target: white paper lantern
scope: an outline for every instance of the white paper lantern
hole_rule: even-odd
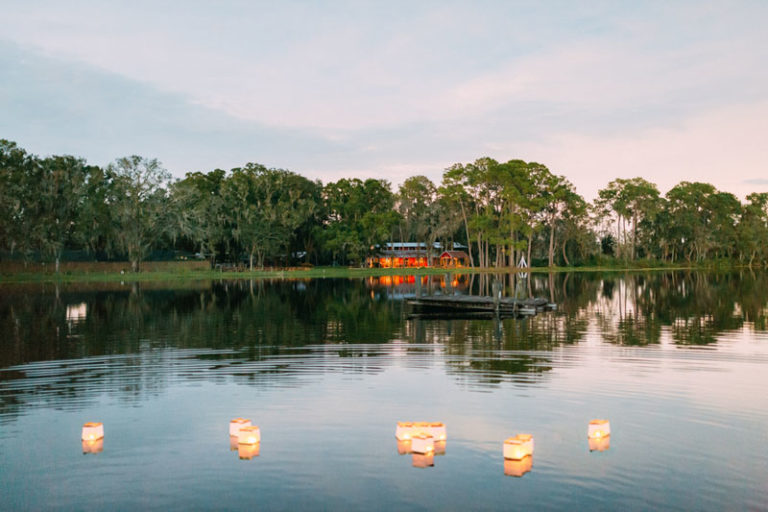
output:
[[[434,453],[434,439],[431,435],[424,433],[420,433],[413,436],[411,440],[411,449],[412,453],[425,454]]]
[[[242,427],[251,426],[251,420],[242,418],[236,418],[231,420],[229,426],[229,436],[238,436],[239,432]]]
[[[427,429],[427,433],[431,434],[436,441],[444,441],[447,439],[447,435],[446,426],[441,422],[434,422],[428,424]]]
[[[405,441],[410,440],[414,433],[414,423],[410,422],[398,422],[396,429],[396,438],[400,441]]]
[[[241,428],[238,434],[238,443],[240,444],[251,445],[255,444],[260,443],[260,430],[258,426],[247,426]]]
[[[87,441],[94,441],[100,439],[104,437],[104,430],[102,422],[88,422],[83,425],[81,439]]]
[[[588,438],[593,439],[598,439],[609,436],[611,432],[609,420],[603,420],[598,419],[590,421],[588,428]]]

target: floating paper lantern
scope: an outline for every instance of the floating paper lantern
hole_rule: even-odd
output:
[[[229,426],[229,436],[238,436],[239,431],[242,427],[251,426],[251,420],[242,418],[236,418],[231,420]]]
[[[434,451],[435,455],[444,455],[446,452],[446,441],[442,440],[444,441],[435,441],[434,444]]]
[[[531,471],[533,456],[528,455],[518,460],[504,458],[504,474],[508,476],[521,477],[525,474]]]
[[[591,420],[588,427],[588,438],[593,439],[598,439],[609,436],[611,432],[610,428],[610,424],[608,420],[598,420]]]
[[[260,443],[253,444],[238,444],[237,449],[239,458],[242,460],[250,460],[254,457],[259,456],[260,450]]]
[[[255,444],[260,443],[260,430],[258,426],[247,426],[241,428],[238,434],[238,445],[251,445]]]
[[[413,467],[423,468],[430,467],[434,466],[434,454],[430,453],[426,454],[412,453],[412,463]]]
[[[425,454],[434,453],[434,439],[431,435],[424,433],[420,433],[413,436],[411,440],[411,452],[419,454]]]
[[[396,429],[396,438],[401,441],[410,440],[414,433],[414,423],[410,422],[398,422]]]
[[[83,454],[94,454],[102,452],[103,450],[104,439],[102,438],[95,440],[82,440],[82,448]]]
[[[427,433],[431,434],[436,441],[445,441],[447,438],[447,433],[445,425],[441,422],[434,422],[428,424],[427,428]]]
[[[100,422],[88,422],[83,425],[81,439],[85,441],[94,441],[100,439],[104,437],[104,433],[103,424]]]
[[[534,442],[532,434],[519,434],[515,437],[519,440],[523,442],[523,446],[525,450],[527,455],[533,455],[534,447]]]
[[[403,455],[412,453],[411,452],[411,441],[409,440],[399,440],[398,438],[397,443],[397,450],[399,455]]]
[[[610,435],[598,438],[588,438],[589,448],[590,451],[597,451],[601,452],[610,449]]]
[[[526,456],[532,455],[534,446],[532,434],[519,434],[505,440],[503,446],[504,459],[520,460]]]

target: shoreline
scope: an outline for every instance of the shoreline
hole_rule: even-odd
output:
[[[695,270],[718,271],[744,270],[750,267],[733,265],[725,266],[669,265],[631,266],[538,267],[522,268],[501,267],[485,268],[464,267],[460,268],[425,267],[407,268],[361,268],[339,267],[316,267],[305,269],[271,269],[248,271],[230,271],[191,269],[182,267],[142,271],[138,273],[97,270],[98,263],[91,263],[88,271],[76,270],[67,270],[59,273],[34,271],[0,273],[0,284],[27,283],[112,282],[183,281],[214,280],[352,278],[375,277],[393,275],[414,275],[467,274],[554,273],[599,272],[613,273],[618,272],[697,271]]]

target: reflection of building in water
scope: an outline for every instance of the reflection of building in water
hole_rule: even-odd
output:
[[[85,302],[77,304],[71,305],[67,305],[66,312],[66,320],[69,322],[76,322],[85,320],[87,313],[87,304]]]
[[[393,299],[413,297],[421,294],[425,295],[442,294],[466,294],[469,287],[469,277],[465,274],[457,274],[452,273],[448,274],[422,276],[406,275],[398,275],[370,277],[366,280],[366,287],[389,299]]]
[[[468,267],[470,263],[469,255],[461,249],[467,248],[454,242],[452,250],[444,250],[439,242],[434,243],[431,251],[427,251],[427,244],[415,242],[390,242],[379,248],[377,254],[367,259],[367,267],[394,268],[409,268],[442,266],[448,268]]]
[[[94,454],[103,452],[104,439],[101,438],[96,440],[82,440],[82,448],[83,454]]]
[[[588,438],[590,452],[597,451],[601,452],[606,451],[610,448],[610,436],[598,438]]]
[[[504,474],[508,476],[517,477],[521,477],[532,470],[532,465],[533,457],[529,455],[518,460],[508,459],[504,458]]]

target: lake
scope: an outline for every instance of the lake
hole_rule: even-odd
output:
[[[668,510],[768,509],[768,274],[744,272],[728,273],[679,272],[535,274],[526,279],[498,275],[507,296],[548,298],[558,309],[519,319],[413,318],[404,299],[419,294],[486,294],[494,276],[443,275],[340,279],[198,282],[178,284],[34,284],[0,286],[0,507],[4,510],[64,509],[165,510],[263,508],[273,510],[322,509],[494,510],[510,508]],[[416,455],[394,437],[398,420],[444,422],[448,440],[431,455]],[[240,446],[228,437],[230,419],[245,417],[260,427],[261,443]],[[505,461],[502,450],[504,440],[521,432],[534,435],[533,458]],[[105,438],[98,444],[80,442],[84,422],[103,422]],[[587,439],[588,423],[594,419],[610,420],[611,435],[598,441]]]

